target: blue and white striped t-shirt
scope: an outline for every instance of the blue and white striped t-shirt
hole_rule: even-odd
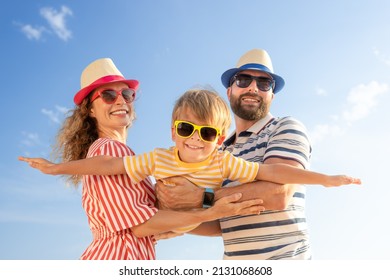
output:
[[[224,259],[271,259],[275,260],[286,259],[311,259],[308,231],[305,214],[305,187],[301,185],[297,189],[286,210],[278,211],[266,211],[258,215],[229,217],[220,220],[225,252]],[[292,117],[275,118],[269,113],[264,119],[260,120],[249,129],[239,134],[236,140],[235,132],[226,140],[221,149],[227,150],[236,156],[250,161],[263,162],[270,158],[277,158],[295,160],[307,169],[311,153],[311,146],[304,125]],[[238,183],[225,180],[223,187],[230,187]]]

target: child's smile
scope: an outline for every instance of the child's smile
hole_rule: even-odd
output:
[[[212,142],[207,142],[202,140],[199,134],[199,131],[195,131],[190,137],[184,138],[178,135],[174,126],[172,129],[172,138],[176,145],[179,154],[180,160],[184,162],[191,163],[201,162],[207,159],[210,155],[217,147],[217,138]],[[180,116],[180,120],[189,122],[196,125],[211,125],[201,121],[195,117],[193,113],[188,110],[184,110]]]

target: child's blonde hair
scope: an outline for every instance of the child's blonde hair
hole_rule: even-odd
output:
[[[226,135],[228,131],[231,124],[231,116],[229,107],[219,94],[216,92],[204,89],[192,89],[185,92],[175,103],[172,114],[172,125],[180,116],[183,110],[187,109],[191,111],[195,116],[199,120],[203,121],[209,125],[214,126],[221,129],[221,134]]]

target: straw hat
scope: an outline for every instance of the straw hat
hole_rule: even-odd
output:
[[[279,92],[283,87],[285,83],[283,78],[277,75],[273,72],[272,62],[270,57],[266,51],[261,49],[252,49],[241,56],[237,63],[236,68],[229,69],[222,74],[221,79],[223,85],[227,88],[231,85],[231,78],[237,73],[246,70],[256,70],[267,73],[274,79],[275,83],[274,93]]]
[[[124,78],[122,74],[117,68],[113,62],[110,58],[101,58],[90,63],[84,70],[81,75],[81,88],[74,97],[74,102],[76,105],[80,105],[84,98],[88,96],[89,93],[98,87],[108,83],[118,82],[122,82],[127,84],[131,89],[137,90],[139,83],[137,80],[128,80]]]

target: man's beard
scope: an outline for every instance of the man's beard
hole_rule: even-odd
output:
[[[245,93],[238,97],[237,98],[232,95],[230,98],[230,105],[233,112],[236,115],[242,119],[250,121],[259,120],[263,118],[268,114],[269,110],[269,104],[265,103],[262,97],[248,93]],[[249,105],[245,106],[242,105],[242,98],[246,96],[248,97],[252,97],[256,99],[261,99],[259,100],[259,104],[258,106],[252,105],[254,106],[249,107]]]

